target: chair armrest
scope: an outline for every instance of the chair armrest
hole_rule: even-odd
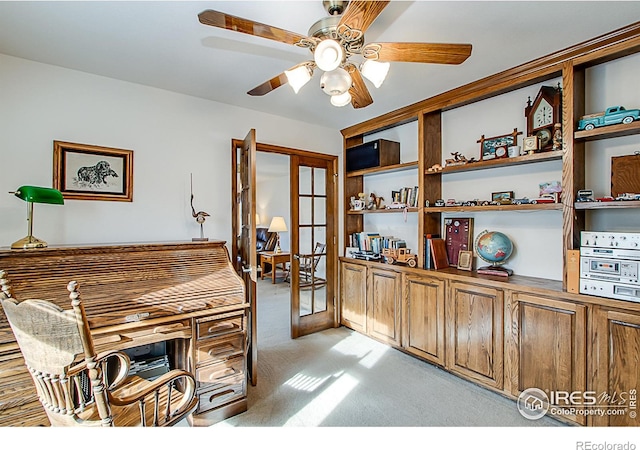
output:
[[[105,384],[109,390],[117,389],[124,381],[127,377],[130,367],[130,359],[126,353],[118,350],[108,350],[100,353],[96,355],[95,361],[102,366],[103,377]],[[68,376],[74,376],[79,374],[87,369],[86,361],[83,361],[69,369]],[[112,367],[110,360],[114,357],[118,362],[118,370],[113,380],[109,382],[107,378],[109,374],[108,367]]]
[[[156,395],[156,409],[157,407],[157,400],[162,390],[166,388],[168,395],[168,403],[172,404],[167,407],[167,417],[172,418],[191,413],[197,406],[198,400],[195,395],[196,389],[195,377],[189,372],[179,369],[174,369],[152,381],[143,380],[138,377],[129,377],[128,380],[133,380],[132,385],[124,385],[119,390],[108,392],[110,402],[114,405],[119,406],[125,406],[138,402],[145,403],[144,399],[151,394]],[[171,396],[172,386],[179,380],[181,381],[180,386],[182,397],[176,405],[171,402]]]

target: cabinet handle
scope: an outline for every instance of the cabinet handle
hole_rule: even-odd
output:
[[[235,392],[235,391],[231,389],[220,392],[216,393],[215,393],[209,398],[209,402],[211,402],[216,399],[221,397],[233,395]]]
[[[217,324],[212,326],[208,328],[207,332],[210,334],[223,331],[235,329],[233,328],[237,327],[233,324],[225,323],[227,324]]]
[[[236,351],[235,347],[231,345],[228,345],[223,347],[213,348],[208,351],[208,355],[211,357],[217,357],[228,356],[232,354]]]
[[[162,334],[169,333],[183,329],[186,329],[182,323],[175,323],[177,324],[172,324],[159,326],[154,328],[153,333]]]
[[[233,375],[237,373],[235,369],[233,368],[226,368],[226,369],[216,372],[212,373],[209,377],[209,380],[215,380],[228,376]]]

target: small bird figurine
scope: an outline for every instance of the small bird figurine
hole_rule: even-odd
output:
[[[193,201],[194,197],[193,192],[192,173],[191,176],[191,203],[192,215],[196,220],[197,223],[200,224],[200,238],[193,238],[193,240],[205,241],[209,239],[205,238],[204,239],[203,224],[207,217],[211,216],[207,212],[203,211],[196,212],[196,211],[193,205]]]

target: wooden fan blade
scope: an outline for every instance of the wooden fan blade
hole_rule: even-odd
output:
[[[199,20],[202,24],[239,32],[293,45],[294,45],[303,39],[307,39],[307,36],[302,35],[275,27],[212,10],[205,10],[198,15]]]
[[[353,108],[357,109],[366,107],[373,103],[373,100],[359,71],[355,66],[351,64],[345,67],[351,76],[352,78],[352,85],[349,91],[352,97],[351,101]]]
[[[463,62],[470,56],[472,48],[472,44],[454,44],[432,43],[409,43],[398,42],[394,43],[373,43],[365,45],[362,51],[363,55],[368,58],[367,54],[377,53],[379,61],[417,62],[422,63],[453,64],[459,64]]]
[[[356,29],[365,32],[383,10],[388,5],[389,1],[365,1],[351,0],[346,9],[342,15],[338,27],[338,31],[341,26],[345,25],[352,29]]]
[[[274,90],[283,85],[288,83],[288,80],[284,72],[271,79],[267,81],[247,92],[248,95],[255,96],[262,96]]]

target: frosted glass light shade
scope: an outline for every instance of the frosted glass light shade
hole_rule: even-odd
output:
[[[347,91],[346,93],[331,96],[331,104],[337,107],[341,107],[345,106],[350,103],[352,98],[351,94]]]
[[[285,71],[285,75],[287,78],[289,84],[297,95],[302,86],[303,87],[311,78],[311,72],[306,65],[302,65],[292,70]]]
[[[314,52],[314,60],[319,68],[324,71],[329,72],[339,67],[344,58],[344,51],[341,45],[337,41],[330,39],[325,39],[318,44]]]
[[[389,70],[390,63],[386,62],[381,62],[373,60],[366,60],[361,66],[361,71],[362,75],[373,83],[376,88],[378,88],[381,86],[385,79]]]
[[[352,79],[348,72],[342,68],[338,68],[329,72],[325,72],[322,76],[320,82],[320,86],[326,94],[333,96],[343,94],[348,91],[352,84]]]

